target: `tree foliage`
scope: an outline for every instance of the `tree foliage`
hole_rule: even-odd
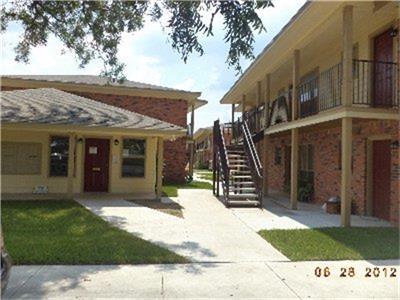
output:
[[[247,59],[253,58],[254,33],[260,33],[265,29],[257,11],[273,5],[271,1],[243,1],[235,0],[219,1],[215,0],[185,1],[160,0],[151,2],[147,1],[44,1],[22,0],[2,1],[1,10],[1,31],[6,31],[10,22],[17,22],[22,25],[23,33],[15,49],[17,61],[28,63],[32,47],[46,44],[50,35],[53,35],[61,41],[65,47],[75,53],[81,67],[85,66],[93,59],[101,59],[104,65],[102,75],[120,81],[124,79],[123,72],[124,64],[119,61],[117,56],[119,43],[124,32],[133,33],[143,28],[145,21],[149,19],[154,22],[160,22],[168,35],[171,45],[180,55],[182,59],[186,62],[190,54],[194,52],[202,55],[204,52],[200,37],[213,35],[213,27],[217,14],[222,18],[224,29],[224,40],[229,46],[226,63],[237,71],[241,73],[240,60],[243,57]]]

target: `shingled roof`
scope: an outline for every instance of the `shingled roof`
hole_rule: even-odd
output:
[[[126,80],[121,83],[111,81],[106,77],[91,75],[2,75],[2,77],[8,78],[28,80],[67,83],[82,84],[103,86],[124,87],[129,88],[148,89],[153,90],[170,91],[174,91],[191,93],[196,94],[196,92],[191,92],[183,90],[176,89],[155,85],[138,82],[134,81]]]
[[[100,102],[51,88],[41,88],[39,89],[31,89],[8,91],[1,92],[1,123],[27,123],[38,124],[61,125],[95,126],[117,128],[162,131],[181,133],[187,132],[185,128],[143,115]]]

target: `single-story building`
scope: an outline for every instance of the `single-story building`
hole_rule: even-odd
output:
[[[44,197],[59,198],[69,198],[87,192],[119,193],[145,197],[161,196],[164,141],[171,141],[186,135],[186,128],[121,108],[52,88],[39,88],[8,91],[1,92],[1,171],[2,199],[27,199]]]
[[[1,75],[1,90],[4,91],[24,89],[45,88],[53,88],[111,105],[154,118],[182,127],[187,128],[187,134],[164,142],[164,159],[165,165],[163,177],[165,182],[181,183],[185,181],[187,174],[187,167],[192,150],[191,141],[194,125],[194,111],[208,102],[199,98],[202,93],[175,89],[167,87],[127,80],[121,83],[117,82],[113,82],[104,77],[92,75]],[[191,115],[188,122],[188,112]]]

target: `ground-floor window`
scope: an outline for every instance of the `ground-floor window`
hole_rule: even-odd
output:
[[[122,177],[145,177],[145,157],[146,141],[143,139],[123,139],[122,160]]]
[[[68,167],[69,145],[69,138],[65,136],[50,136],[50,170],[49,175],[51,176],[64,177],[68,176]]]
[[[41,158],[42,144],[38,143],[18,142],[1,142],[1,175],[32,175],[41,173]]]

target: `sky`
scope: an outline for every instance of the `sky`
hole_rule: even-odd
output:
[[[239,77],[234,69],[225,64],[228,48],[223,39],[224,33],[222,24],[218,19],[214,28],[214,36],[202,39],[203,47],[205,52],[202,57],[195,53],[190,56],[186,64],[180,59],[179,54],[172,49],[166,34],[158,23],[148,22],[142,30],[131,34],[124,34],[119,49],[119,59],[126,64],[124,75],[130,80],[153,84],[179,89],[202,92],[201,99],[207,100],[208,104],[195,111],[195,129],[211,126],[214,120],[219,119],[225,123],[231,120],[231,105],[220,105],[219,101]],[[60,74],[65,75],[80,74],[99,75],[102,69],[102,64],[98,61],[93,61],[83,69],[79,68],[77,60],[72,52],[65,52],[62,43],[52,36],[46,46],[33,47],[29,64],[18,63],[14,60],[15,56],[14,48],[17,44],[22,31],[20,26],[13,24],[1,37],[1,74]],[[267,8],[259,12],[264,25],[268,31],[255,35],[254,53],[256,57],[305,2],[305,0],[274,0],[274,8]],[[251,61],[243,60],[241,64],[243,71],[250,65]]]

